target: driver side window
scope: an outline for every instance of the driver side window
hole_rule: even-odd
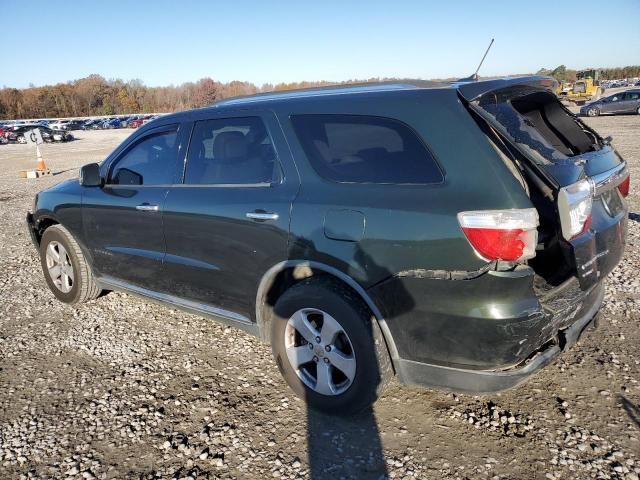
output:
[[[111,168],[108,184],[117,185],[165,185],[174,183],[174,177],[177,152],[177,131],[169,131],[160,133],[143,138],[121,156]]]

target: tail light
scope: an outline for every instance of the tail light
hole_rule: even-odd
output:
[[[630,187],[630,175],[626,175],[628,176],[618,185],[618,189],[623,197],[627,197],[629,193]]]
[[[458,220],[461,227],[470,244],[481,258],[488,261],[498,260],[511,261],[521,261],[534,257],[537,240],[538,213],[535,208],[527,209],[476,211],[462,212],[458,214]]]
[[[595,187],[592,181],[586,179],[560,189],[558,196],[558,207],[562,231],[564,238],[570,240],[578,236],[590,228],[592,216],[592,207],[594,191]]]

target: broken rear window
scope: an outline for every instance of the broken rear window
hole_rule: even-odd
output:
[[[539,163],[556,163],[571,157],[593,151],[599,148],[596,138],[578,120],[568,113],[552,92],[524,86],[515,86],[483,95],[475,104],[483,110],[511,140],[525,147]]]

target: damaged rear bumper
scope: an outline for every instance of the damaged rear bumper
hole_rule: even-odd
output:
[[[370,289],[383,313],[393,345],[393,362],[400,381],[404,383],[437,386],[460,391],[491,392],[509,388],[521,382],[548,364],[563,351],[573,345],[601,308],[604,291],[604,281],[598,282],[586,291],[582,290],[576,277],[571,278],[559,286],[535,285],[539,279],[529,267],[523,266],[513,271],[487,271],[476,277],[462,280],[438,279],[423,275],[397,276]]]
[[[438,386],[457,391],[474,392],[478,393],[499,391],[513,387],[522,382],[549,364],[563,352],[575,344],[583,332],[595,319],[602,302],[604,294],[604,286],[601,282],[590,294],[594,296],[591,306],[570,326],[557,332],[557,336],[536,352],[520,365],[506,370],[472,370],[435,365],[408,360],[398,359],[394,363],[399,378],[402,383]]]

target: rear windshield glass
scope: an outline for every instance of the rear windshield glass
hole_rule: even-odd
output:
[[[422,184],[439,183],[443,181],[443,176],[434,158],[422,142],[410,128],[401,122],[388,118],[357,115],[324,115],[296,115],[291,117],[294,128],[302,146],[313,167],[319,175],[328,180],[347,183],[410,184]]]
[[[484,95],[475,103],[495,121],[503,132],[513,141],[526,148],[539,163],[554,163],[578,155],[592,151],[597,148],[595,137],[584,128],[579,120],[568,114],[556,97],[550,92],[523,86],[519,86],[501,90]]]

